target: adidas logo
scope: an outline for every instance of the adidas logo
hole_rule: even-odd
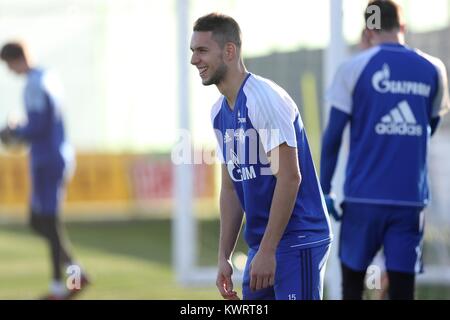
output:
[[[405,100],[400,103],[386,115],[382,117],[381,122],[376,125],[375,128],[376,133],[380,135],[390,135],[413,136],[422,136],[423,133],[423,129],[421,125],[418,125],[415,117],[408,102]]]

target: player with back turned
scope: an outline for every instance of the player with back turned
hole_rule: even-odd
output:
[[[321,164],[321,183],[330,211],[336,213],[331,192],[331,182],[335,169],[344,127],[350,122],[350,147],[345,177],[343,211],[340,234],[339,253],[342,270],[344,299],[362,299],[365,272],[378,250],[383,247],[389,281],[389,299],[414,299],[415,274],[422,271],[422,247],[424,224],[423,211],[430,199],[428,186],[427,157],[430,138],[437,128],[440,118],[449,110],[448,83],[446,69],[442,61],[406,45],[404,39],[405,27],[400,7],[393,1],[376,0],[370,2],[367,6],[378,6],[380,14],[380,25],[378,29],[367,26],[366,31],[371,47],[353,57],[339,68],[326,96],[327,103],[331,107],[329,122],[323,137]],[[365,13],[366,22],[371,18],[371,14]]]

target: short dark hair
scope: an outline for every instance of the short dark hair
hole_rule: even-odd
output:
[[[211,13],[198,18],[194,25],[193,30],[194,31],[206,32],[211,31],[214,38],[222,49],[225,45],[225,44],[229,42],[234,43],[240,51],[242,43],[241,36],[241,31],[239,26],[237,22],[231,17],[224,14],[218,13]]]
[[[3,46],[0,52],[0,58],[5,61],[10,61],[23,58],[26,56],[25,51],[24,45],[18,42],[9,42]]]
[[[381,31],[390,31],[395,30],[400,28],[403,23],[403,13],[402,9],[395,1],[391,0],[370,0],[365,12],[365,22],[367,28],[367,23],[369,18],[371,17],[371,13],[367,12],[370,6],[377,6],[380,10],[380,15]]]

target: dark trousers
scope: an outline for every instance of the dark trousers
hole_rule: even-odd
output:
[[[72,258],[65,242],[63,233],[63,229],[57,215],[49,214],[42,214],[32,213],[30,221],[31,228],[38,234],[47,240],[50,251],[53,274],[53,279],[59,281],[62,279],[62,266],[65,264],[72,264]]]
[[[388,271],[389,286],[388,291],[390,301],[391,300],[413,300],[415,291],[415,274],[400,272]],[[365,271],[358,271],[354,270],[341,263],[343,286],[343,300],[362,300],[364,289],[364,281],[366,273]]]

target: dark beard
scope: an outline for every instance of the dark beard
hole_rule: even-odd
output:
[[[211,77],[211,78],[202,83],[206,86],[212,85],[216,85],[223,81],[225,77],[228,70],[228,67],[223,63],[222,63],[217,70]]]

